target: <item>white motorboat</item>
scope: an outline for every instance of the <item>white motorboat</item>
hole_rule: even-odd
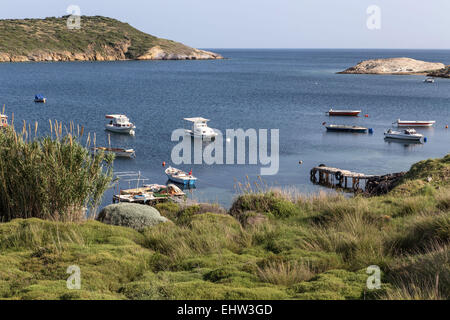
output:
[[[436,122],[437,121],[407,121],[398,119],[394,124],[397,124],[398,127],[429,127],[433,126]]]
[[[434,83],[435,82],[434,78],[427,78],[423,81],[426,83]]]
[[[185,130],[187,134],[197,138],[210,139],[215,138],[218,134],[211,128],[207,126],[207,122],[211,120],[199,117],[195,117],[193,118],[184,118],[184,120],[192,123],[192,129],[190,130]]]
[[[134,135],[135,131],[133,130],[136,128],[134,124],[130,122],[129,118],[124,115],[113,114],[111,115],[106,115],[106,119],[110,119],[109,123],[105,124],[106,129],[112,132],[119,133],[124,133]]]
[[[165,170],[165,172],[169,180],[180,184],[192,186],[195,185],[197,178],[192,175],[192,171],[188,173],[185,172],[179,169],[173,168],[174,167],[170,167]]]
[[[135,158],[135,150],[133,149],[118,148],[98,147],[94,147],[90,149],[92,150],[90,151],[95,152],[102,151],[106,153],[112,153],[116,155],[116,157],[133,158]]]
[[[417,133],[414,129],[409,128],[401,131],[396,131],[391,129],[387,130],[384,134],[385,138],[394,139],[407,140],[416,141],[420,141],[425,137],[421,134]]]

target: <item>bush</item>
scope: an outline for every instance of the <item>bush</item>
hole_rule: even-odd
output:
[[[61,221],[77,221],[85,219],[87,214],[94,215],[104,193],[109,187],[112,180],[112,157],[100,152],[93,157],[86,148],[82,146],[74,136],[70,133],[63,137],[61,124],[54,126],[59,128],[56,133],[56,138],[48,137],[40,139],[31,139],[32,132],[26,130],[26,123],[21,134],[16,132],[13,127],[4,128],[0,133],[0,220],[7,221],[17,218],[29,218],[33,217]],[[37,133],[37,122],[33,133]]]
[[[140,231],[150,226],[154,226],[160,223],[167,222],[167,218],[161,216],[157,209],[152,207],[139,204],[125,203],[121,203],[117,204],[113,204],[106,207],[101,211],[97,219],[102,222],[108,224],[112,224],[112,225],[129,227],[134,229]]]

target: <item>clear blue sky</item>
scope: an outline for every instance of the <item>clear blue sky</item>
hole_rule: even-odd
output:
[[[0,18],[14,18],[58,16],[65,15],[67,7],[72,4],[80,6],[82,15],[102,15],[112,17],[129,23],[138,29],[157,36],[182,42],[192,46],[203,48],[419,48],[428,49],[435,48],[450,49],[450,0],[120,0],[0,0]],[[369,30],[366,26],[367,15],[366,10],[371,5],[378,5],[381,10],[381,30]]]

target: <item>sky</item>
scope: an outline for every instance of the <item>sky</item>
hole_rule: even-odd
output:
[[[128,23],[144,32],[181,42],[199,48],[382,48],[405,49],[450,49],[450,0],[207,0],[38,0],[0,0],[0,19],[27,18],[38,18],[67,15],[67,8],[71,5],[79,5],[82,15],[101,15],[115,18]]]

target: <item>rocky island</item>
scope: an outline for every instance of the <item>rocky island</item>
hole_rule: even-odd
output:
[[[194,60],[223,59],[221,55],[212,52],[196,49],[174,41],[160,38],[142,32],[127,24],[111,18],[96,16],[81,16],[81,29],[68,29],[67,24],[68,17],[59,18],[0,20],[0,62],[61,61],[104,61],[127,60]]]
[[[447,67],[442,63],[428,62],[407,58],[388,58],[386,59],[376,59],[363,61],[354,66],[347,69],[341,72],[337,72],[340,74],[389,74],[410,75],[414,74],[419,75],[427,75],[437,71],[445,69]]]

